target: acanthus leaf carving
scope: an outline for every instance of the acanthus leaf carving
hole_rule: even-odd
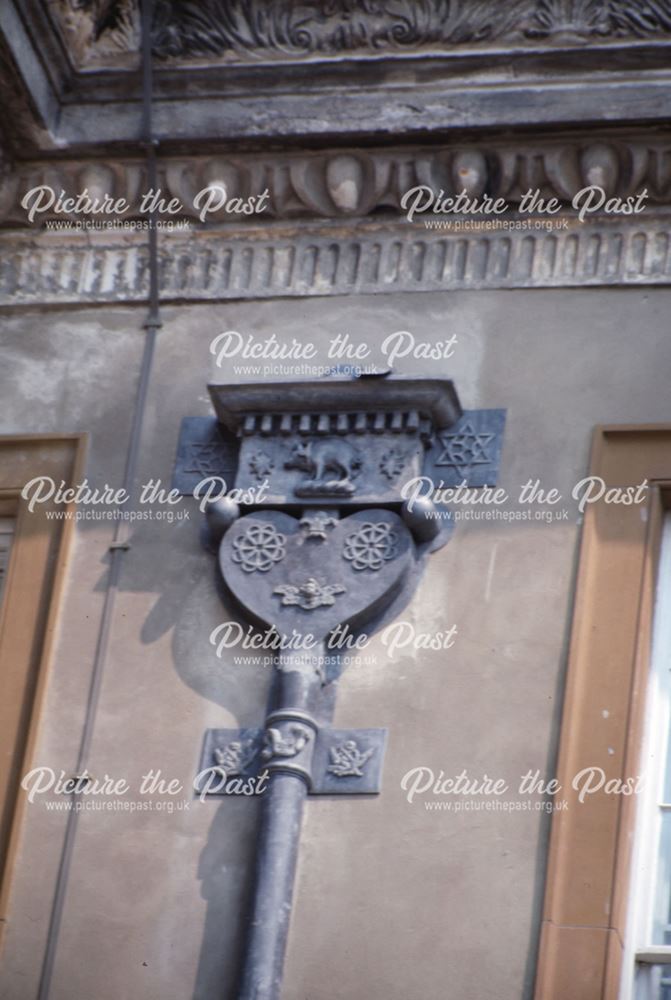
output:
[[[231,0],[202,0],[198,3],[185,3],[181,0],[156,0],[152,32],[153,54],[163,60],[193,58],[247,61],[271,57],[336,56],[343,53],[377,53],[434,48],[480,47],[503,41],[517,44],[560,41],[567,38],[596,42],[617,39],[643,39],[671,35],[671,0],[511,0],[506,4],[491,0],[396,0]],[[54,8],[77,62],[84,64],[118,53],[139,51],[139,0],[61,0]]]

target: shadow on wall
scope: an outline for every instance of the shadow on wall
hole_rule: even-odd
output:
[[[159,522],[147,522],[132,533],[120,577],[120,592],[157,596],[140,629],[139,637],[142,644],[150,647],[170,631],[174,668],[183,683],[209,702],[224,708],[227,716],[220,721],[222,725],[254,726],[259,724],[259,703],[267,693],[272,679],[272,672],[263,657],[244,653],[241,649],[233,649],[220,659],[209,639],[213,629],[223,621],[241,621],[225,591],[214,555],[203,548],[201,533],[201,516],[194,503],[190,520],[165,526]],[[107,588],[109,555],[103,559],[105,570],[94,587],[100,593]],[[195,733],[197,742],[203,734]]]
[[[255,841],[260,800],[227,799],[220,804],[211,827],[207,842],[200,856],[198,870],[202,896],[208,903],[193,995],[193,1000],[211,1000],[214,996],[234,1000],[239,973],[246,926],[245,916],[249,908],[254,867],[249,864],[250,847]]]
[[[208,637],[220,622],[239,618],[227,599],[214,555],[204,550],[200,536],[202,518],[194,503],[190,520],[169,525],[147,521],[132,532],[120,576],[120,593],[155,598],[147,615],[138,625],[141,644],[149,648],[171,631],[171,664],[166,663],[164,644],[154,656],[148,649],[148,669],[155,674],[174,668],[182,683],[211,704],[223,709],[218,718],[206,704],[189,714],[189,722],[175,735],[188,762],[196,763],[206,725],[253,726],[262,722],[274,671],[249,659],[242,666],[234,661],[234,649],[220,659]],[[240,799],[230,797],[217,804],[202,805],[214,818],[191,878],[200,880],[200,894],[207,904],[202,940],[196,966],[193,1000],[234,997],[239,970],[237,966],[243,940],[258,821],[259,800],[251,797]],[[95,588],[100,593],[107,587],[109,558],[106,554]],[[190,906],[186,900],[184,920],[188,920]],[[187,855],[185,864],[194,864]]]

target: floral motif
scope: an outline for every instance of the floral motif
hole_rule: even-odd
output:
[[[253,453],[249,460],[249,468],[251,473],[259,480],[264,479],[270,475],[274,468],[274,462],[271,456],[261,450]]]
[[[380,459],[379,468],[382,473],[392,482],[397,479],[405,467],[405,456],[402,450],[397,446],[393,446],[384,453]]]
[[[256,571],[263,572],[269,571],[275,563],[282,560],[286,553],[285,545],[286,541],[286,536],[276,530],[272,524],[262,523],[256,523],[247,528],[245,533],[236,538],[233,543],[233,561],[239,564],[244,572],[251,573]]]
[[[379,571],[385,562],[394,558],[397,554],[397,537],[390,524],[383,522],[364,522],[359,530],[346,538],[342,556],[351,563],[353,569],[360,571],[368,569],[372,571]]]

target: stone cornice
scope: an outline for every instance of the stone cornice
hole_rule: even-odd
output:
[[[483,230],[456,234],[426,229],[423,224],[365,222],[259,226],[202,232],[197,238],[175,234],[163,236],[159,242],[161,300],[165,302],[266,298],[270,297],[502,288],[576,287],[606,285],[654,285],[671,283],[671,215],[649,212],[635,220],[597,219],[581,224],[573,218],[567,228],[550,232],[533,228],[519,232]],[[39,235],[10,233],[0,236],[0,306],[125,303],[147,300],[147,250],[144,235],[95,234],[90,236],[52,232]]]
[[[403,196],[418,185],[448,197],[464,190],[471,197],[503,198],[514,207],[527,190],[538,190],[544,199],[555,197],[563,204],[570,204],[576,193],[589,185],[598,185],[609,195],[625,199],[646,190],[646,205],[671,203],[671,139],[642,132],[608,133],[525,139],[386,148],[278,152],[271,155],[250,154],[160,158],[158,166],[162,199],[178,199],[181,207],[175,218],[186,218],[198,229],[201,224],[195,196],[208,186],[217,185],[226,191],[227,203],[235,207],[268,191],[263,204],[263,220],[374,218],[383,215],[395,216],[402,212]],[[36,214],[32,224],[37,230],[48,220],[62,224],[85,217],[56,211],[60,192],[71,198],[86,190],[92,198],[126,199],[128,210],[115,217],[122,219],[140,218],[141,197],[147,190],[144,159],[123,157],[103,161],[63,159],[20,164],[13,170],[0,171],[0,226],[30,227],[28,212],[21,204],[28,191],[43,186],[55,192],[53,208]],[[238,213],[233,218],[224,208],[207,216],[207,223],[234,222],[242,227],[259,222],[259,215]]]
[[[511,0],[481,0],[477,4],[464,0],[314,0],[308,3],[297,0],[231,0],[225,6],[215,0],[199,0],[198,4],[185,4],[177,0],[155,0],[152,46],[156,59],[210,59],[223,56],[232,62],[277,57],[300,60],[311,56],[332,57],[347,53],[377,54],[389,51],[399,53],[430,47],[436,49],[487,48],[496,43],[520,47],[544,41],[548,46],[568,40],[596,45],[627,39],[667,38],[671,33],[671,2],[667,0]],[[51,9],[77,64],[103,63],[140,50],[139,0],[99,0],[95,3],[73,3],[69,0],[58,0]]]
[[[229,4],[203,0],[196,5],[160,0],[155,8],[154,133],[167,152],[232,142],[256,148],[286,142],[406,141],[468,130],[567,128],[608,121],[668,122],[671,37],[671,0],[516,0],[512,3],[428,0],[342,0],[304,4],[290,0],[236,0]],[[141,75],[138,69],[137,0],[49,0],[5,0],[0,5],[0,32],[12,58],[0,60],[0,91],[12,75],[31,103],[33,122],[21,123],[21,134],[12,141],[15,157],[77,148],[87,156],[137,147],[140,125]]]

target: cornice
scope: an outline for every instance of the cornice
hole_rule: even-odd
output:
[[[408,207],[407,193],[419,186],[448,197],[463,191],[473,198],[503,198],[514,208],[529,189],[537,190],[544,200],[554,197],[566,207],[585,186],[599,185],[609,197],[627,198],[645,190],[647,206],[671,203],[671,136],[651,135],[642,130],[610,133],[605,130],[600,133],[477,141],[438,146],[434,145],[282,151],[271,154],[245,154],[158,158],[158,182],[164,202],[177,199],[181,208],[175,215],[198,229],[202,223],[232,222],[243,228],[259,221],[259,214],[214,210],[201,220],[202,203],[197,200],[198,193],[213,185],[226,192],[227,203],[234,208],[264,193],[263,220],[357,219],[399,215]],[[121,221],[140,218],[141,197],[147,190],[144,159],[124,156],[107,159],[51,159],[19,164],[0,173],[0,226],[41,228],[47,221],[68,226],[68,219],[83,218],[58,211],[58,195],[72,198],[86,190],[92,198],[124,199],[129,207],[117,216]],[[43,187],[45,203],[54,191],[53,207],[29,217],[30,200],[23,205],[29,192]]]
[[[159,241],[161,299],[164,303],[404,292],[520,288],[665,285],[671,283],[671,215],[650,212],[634,221],[598,218],[582,224],[573,218],[567,228],[551,232],[533,229],[520,233],[482,231],[456,234],[426,230],[422,224],[363,222],[260,226],[208,230],[197,234],[168,234]],[[86,305],[145,302],[147,294],[147,252],[145,236],[60,234],[8,233],[0,236],[0,306]]]
[[[625,39],[667,38],[671,33],[671,3],[667,0],[536,0],[481,0],[476,4],[463,0],[283,0],[233,0],[224,6],[217,0],[200,0],[196,6],[173,0],[155,0],[152,45],[155,58],[166,60],[225,57],[229,61],[247,61],[273,57],[303,59],[313,56],[332,57],[347,53],[377,54],[387,52],[401,53],[429,48],[451,50],[472,47],[488,48],[494,43],[510,45],[559,44],[566,40],[597,45]],[[50,10],[80,64],[88,64],[139,51],[139,0],[107,0],[74,4],[69,0],[56,0]]]
[[[461,0],[321,0],[317,4],[282,0],[236,0],[231,4],[202,0],[197,5],[158,0],[154,28],[154,132],[166,153],[226,143],[249,149],[291,143],[330,145],[351,142],[421,141],[474,130],[570,128],[606,122],[637,122],[661,125],[670,118],[671,0],[518,0],[505,4],[487,0],[475,4]],[[49,0],[5,0],[0,6],[0,32],[12,57],[1,62],[0,77],[13,77],[32,106],[33,122],[22,124],[22,136],[12,142],[15,158],[74,149],[87,156],[137,147],[140,122],[141,76],[139,72],[137,0]]]

